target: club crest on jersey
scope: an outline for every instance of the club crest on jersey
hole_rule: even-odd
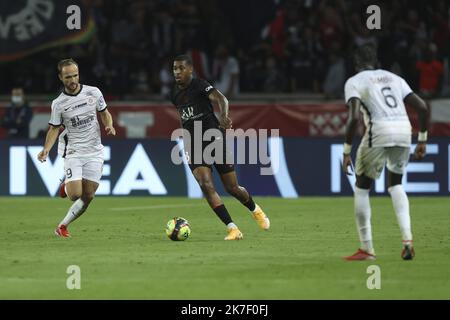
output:
[[[181,118],[184,120],[188,120],[192,117],[194,116],[194,109],[191,105],[190,107],[183,108],[181,111]]]
[[[88,97],[88,104],[90,105],[94,104],[95,101],[94,98],[90,97],[89,99]]]

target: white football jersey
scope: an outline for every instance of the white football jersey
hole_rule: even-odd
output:
[[[378,69],[376,70],[365,70],[348,79],[345,85],[345,98],[346,104],[352,98],[358,98],[361,102],[362,107],[361,112],[363,113],[366,130],[362,143],[370,147],[380,147],[399,146],[408,147],[411,143],[412,128],[404,104],[404,98],[413,92],[404,79],[386,70]]]
[[[82,157],[99,157],[103,158],[103,147],[101,140],[100,127],[97,118],[97,111],[101,112],[106,110],[107,105],[100,90],[95,87],[85,85],[81,85],[81,89],[78,94],[72,95],[62,92],[56,99],[52,101],[51,109],[51,116],[49,124],[55,126],[63,125],[65,129],[59,136],[58,152],[63,158]]]

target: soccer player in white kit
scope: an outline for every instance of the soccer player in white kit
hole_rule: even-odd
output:
[[[37,156],[41,162],[45,162],[49,153],[59,135],[59,152],[64,159],[65,181],[65,189],[69,198],[74,201],[63,220],[59,224],[55,230],[55,234],[62,237],[70,237],[67,226],[84,213],[92,200],[97,189],[102,175],[103,161],[103,147],[101,140],[100,128],[97,118],[97,111],[108,135],[115,135],[112,116],[108,111],[103,95],[98,88],[85,85],[79,83],[79,72],[78,65],[73,59],[65,59],[58,62],[58,75],[64,86],[63,92],[52,102],[51,109],[50,127],[47,133],[44,148]],[[60,134],[60,126],[64,126],[64,131]]]
[[[426,153],[428,109],[424,101],[414,93],[404,79],[388,71],[380,69],[374,69],[377,63],[376,48],[371,45],[365,45],[357,49],[355,56],[355,67],[358,73],[354,76],[348,79],[345,85],[345,100],[349,108],[344,147],[343,167],[344,173],[349,174],[348,167],[352,165],[351,154],[352,141],[357,127],[359,110],[363,114],[366,130],[357,151],[355,172],[356,176],[356,185],[354,191],[354,206],[356,223],[361,245],[355,254],[344,258],[348,260],[375,260],[375,252],[372,241],[371,222],[371,209],[369,199],[369,192],[374,180],[378,178],[386,164],[388,171],[388,188],[401,232],[403,246],[401,257],[405,260],[411,260],[415,256],[411,227],[408,198],[402,185],[402,177],[409,160],[412,131],[411,125],[406,111],[404,101],[418,112],[420,125],[417,145],[415,149],[415,159],[422,159]]]

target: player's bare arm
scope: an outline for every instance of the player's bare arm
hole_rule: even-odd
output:
[[[38,160],[41,162],[45,162],[48,156],[49,152],[53,146],[59,134],[59,130],[60,126],[56,126],[50,125],[50,126],[47,133],[45,142],[43,150],[39,152],[38,156]]]
[[[111,135],[115,136],[116,134],[115,128],[113,126],[113,120],[111,115],[107,109],[101,112],[100,113],[100,117],[103,125],[104,125],[107,135]]]
[[[229,117],[229,107],[228,100],[218,89],[212,91],[209,95],[209,99],[214,106],[218,106],[218,107],[220,111],[219,121],[220,125],[223,129],[228,129],[232,128],[232,122],[230,118]]]
[[[415,149],[415,158],[419,160],[424,158],[426,154],[426,150],[427,130],[428,125],[427,125],[429,114],[429,110],[426,104],[419,96],[414,93],[412,93],[405,98],[405,102],[412,107],[418,112],[419,118],[419,137],[418,142]]]
[[[343,169],[346,174],[349,175],[348,168],[352,163],[350,152],[351,152],[351,147],[354,135],[356,131],[359,118],[359,112],[361,105],[361,101],[356,98],[351,98],[348,103],[348,117],[346,126],[345,137],[344,151],[343,164]]]

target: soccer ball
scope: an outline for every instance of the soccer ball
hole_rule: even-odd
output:
[[[185,219],[181,217],[174,217],[174,218],[168,221],[166,227],[166,233],[169,238],[170,239],[174,241],[182,241],[186,240],[189,236],[191,232],[189,224],[189,222]]]

